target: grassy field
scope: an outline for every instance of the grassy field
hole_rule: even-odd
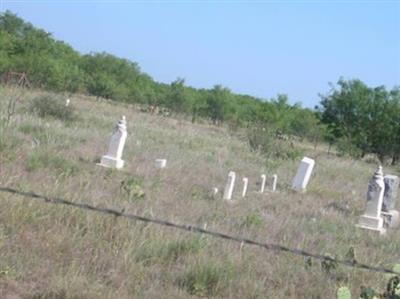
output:
[[[207,124],[194,124],[180,116],[165,117],[141,112],[139,108],[83,96],[70,96],[75,118],[65,121],[50,117],[41,118],[30,109],[33,99],[44,95],[39,91],[24,92],[7,127],[3,121],[0,127],[0,185],[91,204],[187,224],[191,224],[234,235],[249,237],[262,242],[277,243],[293,248],[344,258],[350,247],[355,247],[357,261],[390,268],[400,261],[400,245],[399,230],[391,230],[383,237],[354,227],[364,208],[367,185],[376,165],[327,154],[326,146],[320,145],[316,149],[306,143],[294,145],[304,154],[316,160],[316,165],[306,194],[293,193],[289,188],[301,157],[294,160],[269,159],[250,149],[245,133]],[[348,285],[355,296],[363,285],[384,289],[388,276],[340,266],[330,271],[325,271],[317,260],[310,264],[303,258],[285,253],[278,253],[153,225],[134,222],[63,206],[57,206],[0,193],[0,298],[192,298],[205,297],[228,298],[333,298],[337,287]],[[107,149],[110,134],[121,115],[127,116],[128,136],[123,157],[126,166],[120,172],[95,165]],[[237,172],[236,202],[232,204],[210,195],[213,187],[223,188],[230,169]],[[278,193],[257,194],[261,173],[278,174]],[[1,118],[6,119],[8,101],[23,91],[0,88]],[[248,197],[240,199],[243,176],[249,177]],[[168,159],[167,169],[157,170],[153,165],[156,158]],[[399,174],[399,169],[384,168],[385,173]]]

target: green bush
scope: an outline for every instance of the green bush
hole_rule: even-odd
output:
[[[348,155],[354,158],[359,158],[362,156],[362,152],[354,143],[354,142],[349,139],[343,138],[338,138],[336,141],[336,147],[339,155],[342,156],[346,156]]]
[[[247,135],[248,140],[250,148],[255,151],[258,151],[267,156],[267,158],[274,159],[280,159],[284,160],[289,159],[294,160],[302,156],[303,154],[302,150],[296,148],[290,140],[281,140],[276,137],[273,131],[262,128],[253,128],[248,130]]]
[[[65,106],[65,101],[62,97],[55,95],[46,94],[46,95],[37,96],[37,97],[33,99],[30,108],[31,112],[36,113],[40,118],[51,117],[64,121],[72,121],[76,119],[76,115],[72,106]]]

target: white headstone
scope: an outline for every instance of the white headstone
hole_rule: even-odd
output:
[[[262,175],[261,176],[261,180],[262,178],[260,193],[264,193],[266,181],[266,175],[264,174]]]
[[[166,159],[156,159],[155,162],[156,168],[157,168],[161,169],[166,167],[167,161]]]
[[[227,200],[231,200],[232,198],[233,191],[235,182],[236,175],[235,172],[231,171],[230,171],[228,175],[228,181],[225,187],[224,193],[223,195],[223,199]]]
[[[245,197],[247,192],[248,184],[248,177],[247,179],[246,177],[242,179],[243,183],[243,186],[242,197]]]
[[[278,180],[277,174],[274,174],[273,177],[272,188],[272,192],[275,192],[276,190],[277,182],[277,178]]]
[[[217,195],[219,190],[217,189],[219,188],[214,187],[213,190],[213,194],[214,196]]]
[[[124,166],[124,161],[121,159],[125,143],[127,137],[126,122],[125,116],[122,116],[121,120],[119,121],[112,134],[109,145],[108,151],[106,155],[102,156],[100,164],[102,166],[115,168],[119,169]]]
[[[66,107],[68,107],[70,103],[70,99],[68,98],[67,97],[65,104]]]
[[[377,170],[374,174],[369,183],[368,187],[366,207],[364,215],[361,216],[359,222],[358,227],[371,230],[377,231],[381,233],[385,233],[384,222],[381,214],[382,208],[383,199],[384,191],[384,184],[382,168],[380,165]]]
[[[310,179],[315,162],[312,158],[304,157],[301,161],[295,177],[294,178],[292,185],[292,189],[303,192],[306,191],[306,188]]]

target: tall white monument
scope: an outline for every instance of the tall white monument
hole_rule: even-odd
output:
[[[112,134],[109,145],[108,151],[106,155],[102,156],[100,164],[102,166],[120,169],[124,166],[124,161],[121,159],[125,143],[127,136],[126,121],[125,116],[122,116],[121,120],[119,121]]]
[[[264,193],[266,181],[266,175],[264,174],[262,175],[261,176],[261,180],[262,178],[261,184],[260,193]]]
[[[381,214],[385,187],[383,177],[382,167],[380,165],[377,170],[374,174],[370,181],[368,186],[367,199],[365,213],[360,217],[359,224],[356,226],[366,229],[380,232],[381,233],[385,233],[384,222]]]
[[[247,192],[248,184],[248,177],[247,179],[246,177],[242,179],[243,183],[242,197],[245,197]]]
[[[235,172],[231,171],[230,171],[228,175],[228,181],[226,185],[224,190],[223,199],[227,200],[231,200],[232,198],[233,192],[236,176]]]
[[[292,189],[299,191],[305,192],[312,173],[313,168],[316,162],[312,159],[307,157],[304,157],[301,161],[295,177],[294,178],[292,185]]]

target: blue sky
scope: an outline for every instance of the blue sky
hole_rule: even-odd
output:
[[[222,84],[235,92],[269,99],[279,93],[288,94],[291,103],[300,102],[308,108],[319,103],[318,93],[326,94],[329,90],[329,82],[336,83],[341,75],[346,79],[358,78],[372,86],[385,85],[388,89],[400,84],[400,1],[264,1],[260,0],[248,1],[221,0],[169,1],[114,1],[66,0],[40,1],[0,0],[0,9],[12,11],[34,25],[52,33],[55,38],[63,40],[82,53],[105,51],[139,63],[142,70],[158,81],[169,83],[179,77],[185,78],[187,85],[202,88],[210,88],[216,84]]]

